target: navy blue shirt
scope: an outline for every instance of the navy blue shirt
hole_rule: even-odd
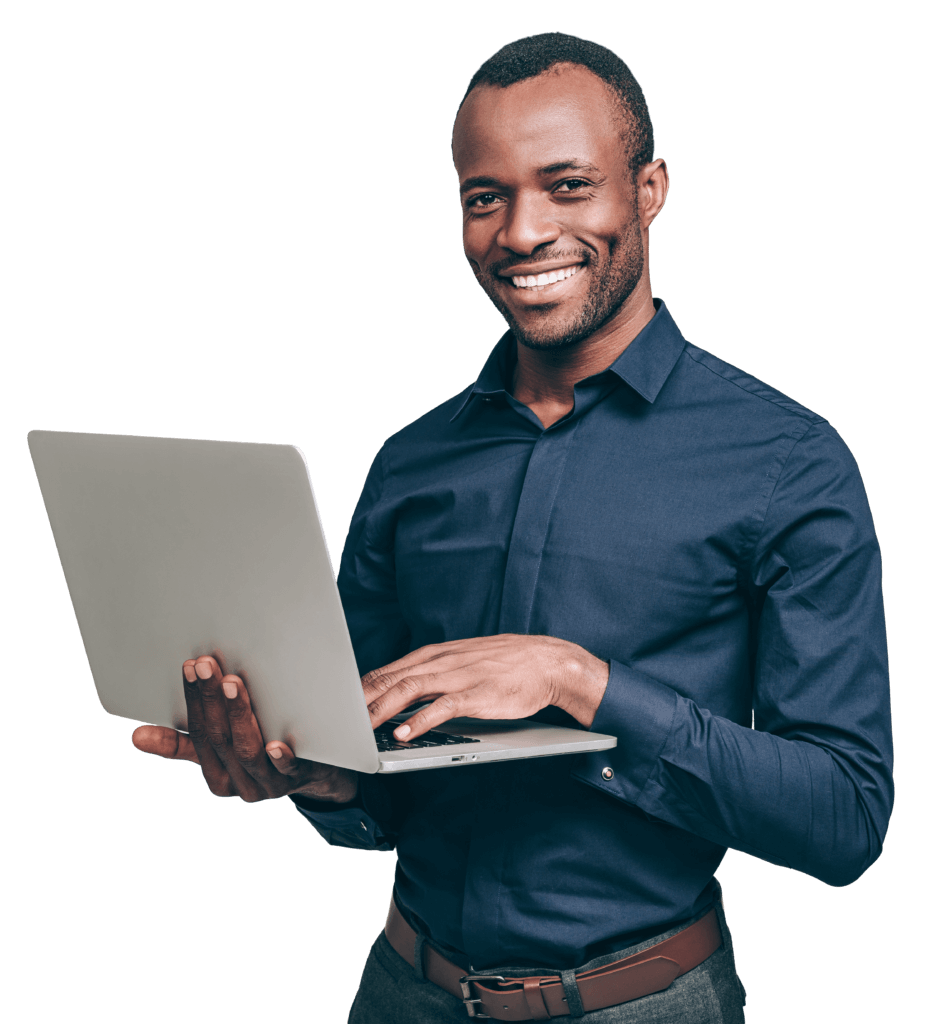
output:
[[[362,674],[425,644],[500,633],[544,634],[575,642],[612,665],[608,685],[591,729],[618,737],[617,748],[601,753],[412,772],[396,777],[364,776],[358,805],[323,813],[296,798],[295,803],[331,844],[397,850],[396,893],[404,910],[430,937],[479,969],[502,964],[566,968],[650,937],[708,908],[714,871],[729,846],[841,886],[856,879],[879,855],[892,801],[888,682],[877,542],[856,463],[832,427],[818,415],[684,340],[661,302],[653,319],[609,369],[576,384],[573,413],[547,428],[509,392],[516,347],[508,335],[499,342],[474,385],[387,440],[373,465],[350,528],[338,584]],[[537,716],[571,724],[567,714],[551,707]]]

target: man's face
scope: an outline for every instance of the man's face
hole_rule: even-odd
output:
[[[595,332],[617,312],[640,280],[644,266],[644,251],[638,215],[636,183],[629,173],[627,153],[621,141],[614,94],[604,82],[584,68],[564,64],[556,71],[503,88],[478,86],[466,99],[455,124],[452,150],[462,189],[464,250],[478,280],[522,344],[534,348],[556,348],[577,343]]]

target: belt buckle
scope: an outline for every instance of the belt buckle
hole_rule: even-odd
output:
[[[480,975],[465,975],[459,981],[462,991],[464,1003],[469,1017],[479,1019],[492,1019],[489,1014],[482,1013],[477,1011],[474,1004],[480,1003],[483,1001],[478,997],[471,996],[470,983],[480,981],[489,981],[493,980],[501,982],[508,980],[502,976]]]

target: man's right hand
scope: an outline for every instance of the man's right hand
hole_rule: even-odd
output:
[[[132,738],[137,749],[171,759],[189,760],[199,764],[210,790],[217,796],[239,796],[248,803],[291,794],[336,805],[355,799],[358,787],[357,772],[297,758],[286,744],[280,741],[265,742],[251,706],[246,687],[240,677],[224,673],[216,658],[204,656],[183,664],[184,689],[188,715],[188,735],[166,727],[146,725],[135,729]]]

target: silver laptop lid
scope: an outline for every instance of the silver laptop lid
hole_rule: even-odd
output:
[[[266,740],[285,739],[298,756],[367,772],[377,771],[379,760],[303,454],[294,446],[40,431],[32,431],[29,444],[98,694],[105,709],[113,714],[154,724],[187,728],[180,667],[185,659],[219,651],[228,670],[244,677]]]

